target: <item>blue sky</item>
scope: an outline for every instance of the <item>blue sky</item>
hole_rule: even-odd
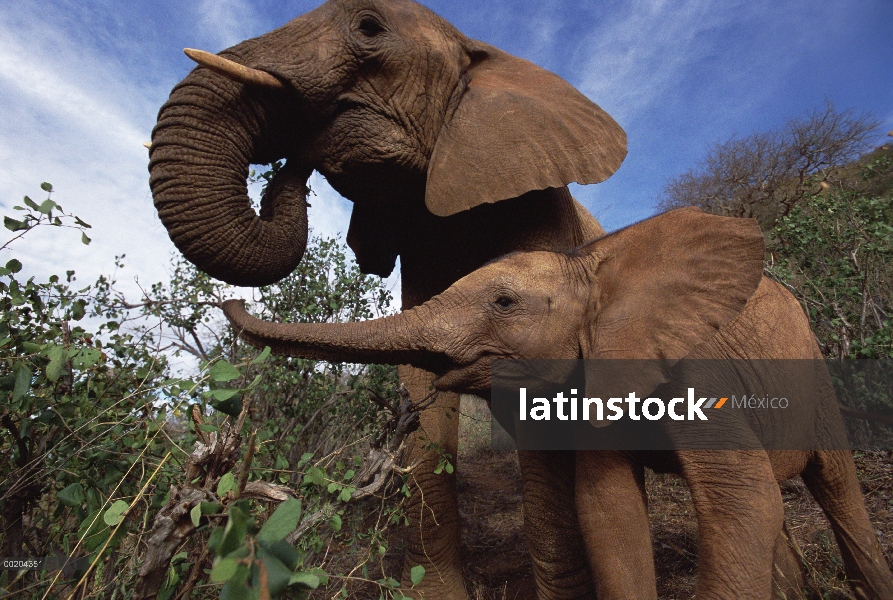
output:
[[[618,173],[602,185],[573,187],[575,195],[611,230],[652,215],[657,196],[668,179],[697,164],[716,142],[775,126],[831,101],[837,108],[870,111],[882,122],[877,144],[893,126],[893,4],[890,0],[842,1],[729,0],[623,1],[544,0],[539,2],[502,0],[430,1],[423,2],[466,33],[556,72],[609,112],[628,132],[630,153]],[[130,1],[6,0],[0,4],[0,203],[4,214],[26,194],[41,199],[40,181],[54,183],[54,200],[94,225],[91,246],[80,246],[77,236],[36,235],[15,248],[27,271],[41,276],[75,267],[83,283],[113,269],[113,256],[126,253],[126,269],[119,278],[135,294],[134,275],[144,285],[166,278],[173,248],[155,215],[148,188],[147,155],[141,142],[148,141],[158,110],[173,86],[194,66],[181,52],[187,45],[215,52],[250,37],[257,36],[317,6],[305,0],[134,0]],[[319,197],[313,200],[311,226],[324,235],[346,232],[351,205],[320,181],[311,182]]]

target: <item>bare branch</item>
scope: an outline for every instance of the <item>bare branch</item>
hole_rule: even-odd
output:
[[[832,178],[836,169],[854,160],[870,149],[877,135],[878,121],[869,114],[858,114],[851,110],[838,112],[830,102],[823,108],[789,121],[781,128],[740,138],[733,138],[716,145],[698,166],[670,180],[659,197],[658,208],[665,210],[687,206],[697,206],[708,212],[726,216],[757,218],[764,228],[769,228],[780,217],[787,215],[802,198],[821,190],[820,184]]]

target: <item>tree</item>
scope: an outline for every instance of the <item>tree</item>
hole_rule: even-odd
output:
[[[788,214],[780,218],[772,232],[768,267],[770,273],[789,287],[803,304],[824,355],[831,358],[893,358],[893,148],[883,147],[843,171],[850,174],[821,189],[820,193],[806,195]]]
[[[414,406],[398,395],[395,367],[336,365],[274,356],[238,342],[216,307],[235,292],[181,260],[176,264],[170,281],[153,285],[138,302],[117,293],[114,277],[102,277],[93,285],[74,287],[74,271],[43,283],[21,277],[22,263],[11,257],[0,272],[0,555],[14,557],[69,556],[81,559],[71,571],[0,571],[0,595],[13,592],[19,597],[131,597],[142,588],[145,597],[218,597],[221,583],[232,598],[269,597],[327,585],[325,569],[364,574],[332,580],[335,589],[373,577],[387,549],[385,528],[401,520],[400,501],[406,488],[399,471],[402,439],[412,431]],[[259,291],[252,309],[278,319],[348,320],[379,316],[389,310],[390,293],[379,280],[361,275],[339,241],[314,238],[299,269],[286,279]],[[4,252],[36,226],[69,227],[79,231],[86,245],[88,225],[49,198],[53,186],[42,184],[49,197],[39,204],[26,197],[17,216],[3,219],[14,237],[0,248]],[[181,527],[175,545],[159,549],[156,524],[179,513]],[[188,373],[172,374],[168,359],[178,353],[198,359]],[[385,598],[397,595],[395,581],[385,578],[373,583]],[[325,551],[333,542],[344,548],[339,566]],[[141,570],[151,557],[158,568],[144,576]]]
[[[670,180],[659,198],[658,207],[663,210],[695,205],[708,212],[725,216],[757,218],[765,230],[770,229],[777,219],[787,215],[803,198],[820,190],[823,185],[834,181],[837,170],[869,150],[876,136],[879,123],[870,115],[850,110],[839,112],[829,103],[823,108],[789,121],[781,128],[732,139],[716,145],[698,166]]]
[[[121,515],[119,498],[136,496],[141,477],[160,461],[165,449],[160,432],[165,420],[165,410],[154,410],[166,368],[166,358],[131,334],[119,331],[118,323],[107,321],[91,332],[83,319],[91,311],[92,287],[73,287],[74,271],[68,271],[64,279],[54,275],[45,284],[21,277],[22,263],[12,257],[0,271],[0,466],[0,552],[5,556],[53,556],[61,551],[94,559],[115,553],[122,536],[112,535],[110,514]],[[48,196],[39,205],[26,196],[16,218],[5,216],[3,225],[15,234],[0,250],[7,252],[33,228],[49,226],[79,230],[83,244],[91,242],[85,231],[91,227],[51,200],[52,186],[46,182],[41,186]],[[0,586],[8,590],[28,588],[22,575],[7,571],[0,573]]]

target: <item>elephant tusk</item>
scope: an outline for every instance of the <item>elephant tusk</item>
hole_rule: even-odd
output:
[[[217,55],[204,51],[185,47],[184,53],[198,64],[234,81],[245,84],[275,89],[282,89],[286,86],[278,79],[267,72],[242,65]]]

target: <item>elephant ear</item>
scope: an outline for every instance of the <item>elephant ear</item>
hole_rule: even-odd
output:
[[[586,362],[586,390],[590,397],[613,397],[635,391],[643,398],[668,379],[667,370],[697,346],[708,341],[725,325],[740,313],[759,285],[762,278],[765,250],[764,239],[756,220],[713,216],[694,208],[676,210],[639,223],[585,246],[579,252],[593,260],[595,276],[580,341],[583,359],[623,359],[613,365],[602,360]],[[632,359],[647,359],[648,363],[628,362]],[[610,376],[623,371],[628,371],[622,377]]]
[[[626,154],[626,135],[620,126],[605,112],[560,77],[533,64],[480,42],[470,42],[475,45],[470,54],[475,59],[467,71],[467,87],[456,109],[444,125],[435,144],[428,170],[426,197],[427,208],[435,215],[448,216],[479,205],[516,197],[530,191],[564,186],[572,182],[585,184],[601,182],[617,171]]]

